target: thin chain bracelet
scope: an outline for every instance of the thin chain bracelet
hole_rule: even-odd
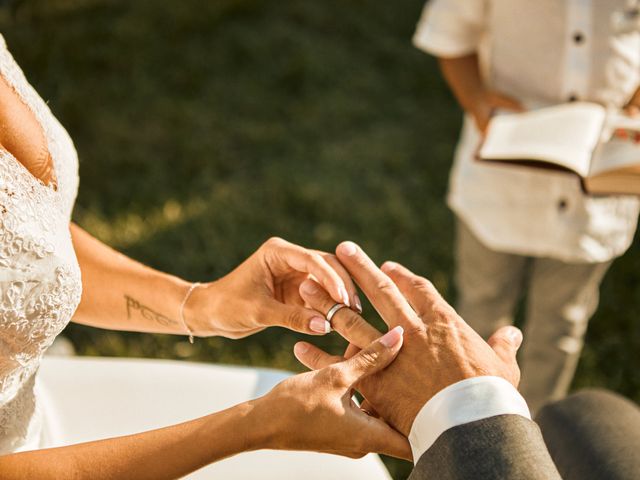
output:
[[[201,282],[193,282],[189,288],[180,306],[179,313],[179,317],[181,321],[185,328],[185,329],[188,334],[189,341],[192,345],[194,342],[194,336],[193,332],[189,327],[184,317],[184,310],[186,303],[195,289],[200,286],[201,286]]]

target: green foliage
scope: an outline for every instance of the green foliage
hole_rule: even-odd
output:
[[[30,80],[74,138],[81,160],[81,186],[74,220],[109,244],[150,265],[193,280],[213,279],[225,274],[274,234],[309,247],[331,250],[343,239],[359,241],[377,262],[392,258],[431,278],[448,299],[455,296],[451,285],[453,216],[444,205],[447,178],[461,115],[438,73],[435,61],[411,47],[410,40],[423,0],[282,1],[250,0],[182,1],[120,0],[33,0],[14,3],[14,13],[3,7],[0,24],[10,48]],[[636,245],[613,266],[604,283],[600,310],[592,322],[575,385],[603,385],[640,401],[640,374],[637,369],[640,334],[636,317],[640,309],[640,257]],[[157,357],[275,367],[301,371],[290,351],[299,335],[277,328],[238,342],[217,338],[197,341],[194,348],[178,337],[112,333],[71,325],[66,332],[81,354]],[[343,349],[343,342],[333,334],[316,342],[334,351]],[[403,478],[409,470],[406,462],[387,461],[396,478]],[[375,318],[371,307],[366,308],[367,318]]]

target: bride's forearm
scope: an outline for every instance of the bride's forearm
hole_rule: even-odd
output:
[[[83,283],[83,292],[81,302],[74,316],[74,321],[96,327],[121,330],[162,333],[185,334],[186,330],[180,318],[179,311],[181,303],[188,291],[190,283],[179,278],[153,269],[131,259],[107,246],[73,223],[71,229],[74,246],[81,270]]]
[[[7,455],[0,457],[0,478],[7,480],[34,478],[45,480],[61,479],[94,480],[121,478],[136,480],[166,480],[179,478],[206,465],[241,452],[264,448],[269,437],[263,422],[255,418],[255,402],[247,402],[218,413],[173,426],[138,434],[57,448],[39,450]]]

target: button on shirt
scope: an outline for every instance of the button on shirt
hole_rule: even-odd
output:
[[[625,0],[535,0],[431,0],[425,7],[413,40],[416,47],[439,57],[452,58],[477,53],[484,82],[490,88],[520,100],[529,109],[578,100],[589,101],[620,108],[626,104],[640,84],[640,31],[620,28],[615,19],[623,17],[630,4]],[[494,250],[530,256],[550,257],[567,262],[604,262],[622,254],[631,245],[640,207],[638,198],[627,196],[590,196],[584,194],[578,177],[570,173],[515,166],[487,164],[474,160],[481,137],[471,117],[466,115],[456,152],[449,185],[448,204],[486,246]]]

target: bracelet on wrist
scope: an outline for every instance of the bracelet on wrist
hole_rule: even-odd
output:
[[[185,319],[184,314],[184,310],[187,302],[193,292],[197,287],[201,286],[201,282],[193,282],[190,286],[181,303],[179,310],[179,318],[185,329],[189,339],[189,341],[192,345],[194,342],[194,336],[193,332],[188,325]]]

